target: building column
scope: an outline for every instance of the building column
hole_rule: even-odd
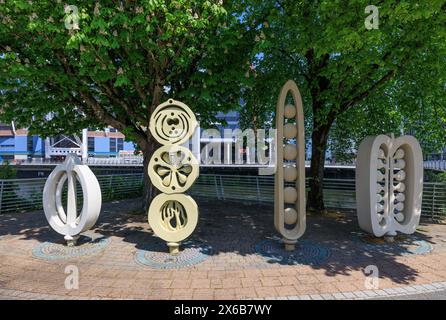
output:
[[[50,138],[48,137],[46,138],[45,139],[44,143],[45,147],[44,149],[45,155],[45,159],[49,159],[51,158],[50,151],[50,147],[51,143],[50,142]]]
[[[200,139],[201,133],[201,129],[199,123],[192,137],[192,152],[196,159],[197,159],[199,165],[201,162],[201,154],[200,150],[201,144]]]
[[[82,161],[86,161],[88,157],[88,129],[83,129],[82,132],[82,138],[81,153]]]
[[[227,164],[232,164],[232,148],[233,144],[232,143],[232,138],[228,143],[227,139],[224,139],[225,152],[224,157],[224,163]]]

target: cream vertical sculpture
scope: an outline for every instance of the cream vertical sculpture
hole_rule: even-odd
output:
[[[297,240],[304,234],[306,227],[305,196],[305,149],[304,126],[304,116],[301,96],[297,86],[294,82],[290,80],[286,83],[282,89],[278,100],[276,112],[277,148],[277,168],[275,178],[275,204],[274,217],[275,227],[279,233],[283,236],[286,250],[294,250]],[[294,104],[285,104],[290,93]],[[285,182],[292,183],[292,186],[285,187]]]
[[[81,233],[91,228],[97,222],[101,208],[102,200],[100,187],[97,179],[94,174],[87,165],[82,165],[78,157],[73,154],[69,154],[63,164],[59,165],[52,171],[45,184],[43,192],[43,206],[46,218],[51,227],[58,233],[63,235],[69,246],[74,246]],[[78,181],[81,185],[83,197],[83,206],[79,214],[78,212],[76,197],[76,185]],[[66,213],[63,206],[62,195],[63,189],[65,182],[68,188]]]
[[[156,150],[152,156],[147,169],[153,185],[163,193],[154,198],[149,208],[148,219],[150,225],[155,234],[167,242],[170,254],[178,254],[180,242],[190,236],[195,229],[198,221],[198,208],[196,203],[190,196],[182,194],[189,189],[199,175],[199,164],[192,152],[187,148],[180,146],[191,138],[198,124],[194,115],[188,106],[181,102],[171,99],[156,108],[151,117],[149,127],[152,136],[163,146]]]
[[[398,231],[407,234],[414,233],[419,223],[421,212],[423,185],[423,159],[422,150],[418,141],[413,136],[404,136],[397,138],[382,135],[365,138],[359,147],[356,170],[356,186],[357,212],[359,224],[362,229],[378,237],[384,236],[391,237],[395,236]]]

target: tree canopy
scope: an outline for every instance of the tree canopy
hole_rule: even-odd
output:
[[[154,142],[147,129],[149,118],[154,108],[169,97],[184,101],[191,107],[203,123],[211,122],[216,111],[239,109],[244,126],[258,128],[271,120],[280,87],[290,78],[298,83],[304,100],[307,133],[312,155],[309,203],[312,208],[323,209],[323,169],[329,137],[331,150],[344,154],[368,133],[409,132],[419,137],[427,151],[445,146],[446,108],[445,94],[446,76],[446,0],[434,0],[422,2],[389,0],[373,2],[378,10],[379,23],[369,31],[364,24],[370,15],[368,0],[344,1],[252,0],[226,1],[216,0],[72,1],[68,7],[61,1],[0,0],[0,102],[2,106],[1,119],[12,120],[36,133],[44,135],[73,132],[86,127],[113,126],[138,144],[147,159],[154,149]]]
[[[1,117],[3,121],[15,120],[18,126],[28,127],[31,133],[37,133],[44,136],[76,132],[82,128],[112,126],[134,141],[143,152],[146,166],[156,145],[148,130],[149,119],[155,107],[169,98],[181,100],[191,107],[199,119],[205,123],[211,120],[217,110],[234,109],[239,100],[238,87],[246,68],[246,52],[250,52],[250,30],[245,28],[233,13],[232,1],[210,0],[188,0],[166,1],[156,0],[134,1],[72,1],[69,6],[61,1],[44,1],[10,0],[0,4],[0,57]],[[155,192],[146,173],[144,194],[147,205]]]
[[[250,96],[256,99],[260,96],[274,96],[283,82],[290,77],[298,82],[303,96],[312,151],[311,177],[309,197],[310,207],[323,210],[323,171],[328,141],[331,133],[335,148],[347,150],[367,134],[410,132],[419,138],[429,149],[445,146],[445,119],[446,54],[446,0],[435,0],[427,2],[401,1],[375,1],[378,11],[379,22],[376,29],[368,30],[365,26],[365,20],[371,14],[365,10],[371,2],[362,0],[344,1],[245,0],[246,15],[261,17],[267,11],[266,19],[257,21],[258,40],[254,49],[257,81],[252,84]],[[262,85],[263,80],[272,84],[268,89]]]
[[[0,60],[2,96],[2,119],[12,120],[36,133],[46,136],[63,132],[73,132],[85,127],[110,125],[121,131],[143,147],[150,138],[146,129],[152,109],[169,97],[180,99],[190,104],[201,120],[209,121],[217,110],[232,109],[237,102],[235,81],[244,71],[243,52],[250,44],[238,40],[245,30],[227,10],[232,4],[223,5],[221,1],[158,1],[72,1],[70,8],[61,1],[36,1],[15,0],[3,2],[0,6],[0,47],[3,56]]]

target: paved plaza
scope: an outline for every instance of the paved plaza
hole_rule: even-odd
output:
[[[198,227],[192,237],[182,245],[182,253],[174,257],[168,255],[165,242],[154,236],[147,222],[147,216],[139,213],[140,200],[132,199],[104,204],[100,218],[95,227],[80,238],[78,247],[68,248],[63,245],[63,238],[48,227],[44,214],[40,211],[18,214],[0,214],[0,297],[4,299],[355,299],[384,298],[388,299],[428,297],[442,298],[446,289],[446,225],[424,222],[413,236],[399,236],[393,244],[369,237],[360,231],[354,213],[331,212],[323,216],[308,216],[306,232],[295,252],[285,252],[273,226],[273,207],[265,205],[199,201],[200,215]]]

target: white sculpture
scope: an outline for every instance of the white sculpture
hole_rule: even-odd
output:
[[[58,233],[63,235],[69,246],[74,246],[81,233],[91,228],[97,222],[101,208],[102,199],[100,187],[97,179],[87,165],[82,165],[77,156],[73,154],[68,154],[64,163],[59,165],[52,171],[45,184],[43,192],[43,206],[46,218],[51,227]],[[80,182],[83,194],[83,207],[78,215],[76,196],[76,182]],[[62,202],[62,193],[64,185],[67,181],[68,186],[67,205],[67,211],[65,212]]]
[[[190,150],[185,147],[181,146],[191,138],[198,125],[194,114],[186,104],[170,99],[155,109],[150,119],[149,128],[152,135],[162,146],[153,153],[147,169],[150,178],[154,186],[163,193],[155,197],[150,205],[148,216],[149,224],[156,235],[167,242],[170,254],[178,254],[180,242],[190,236],[197,226],[198,220],[198,207],[195,201],[189,196],[182,194],[190,188],[199,175],[199,163]]]
[[[190,196],[183,194],[159,194],[152,202],[150,208],[150,212],[159,213],[150,215],[150,225],[155,234],[164,240],[168,242],[169,248],[177,248],[179,243],[191,235],[195,228],[198,222],[198,207],[195,201]]]
[[[286,250],[294,250],[297,240],[304,234],[306,227],[305,192],[305,148],[304,125],[304,116],[301,96],[297,86],[294,81],[289,80],[284,86],[281,91],[278,101],[276,111],[277,149],[277,168],[275,176],[275,202],[274,219],[275,227],[279,233],[283,236]],[[290,93],[295,105],[286,104],[288,94]],[[293,183],[293,186],[285,187],[285,182]]]
[[[361,143],[358,153],[356,169],[356,184],[357,214],[360,227],[364,230],[378,237],[385,236],[392,238],[399,232],[410,234],[414,233],[419,223],[421,212],[423,185],[423,159],[422,150],[418,141],[413,136],[404,136],[397,138],[382,135],[374,137],[368,137]]]
[[[150,160],[148,168],[149,176],[154,186],[161,191],[168,194],[184,192],[190,188],[195,181],[199,174],[199,164],[190,150],[182,146],[174,145],[167,145],[156,150]]]

